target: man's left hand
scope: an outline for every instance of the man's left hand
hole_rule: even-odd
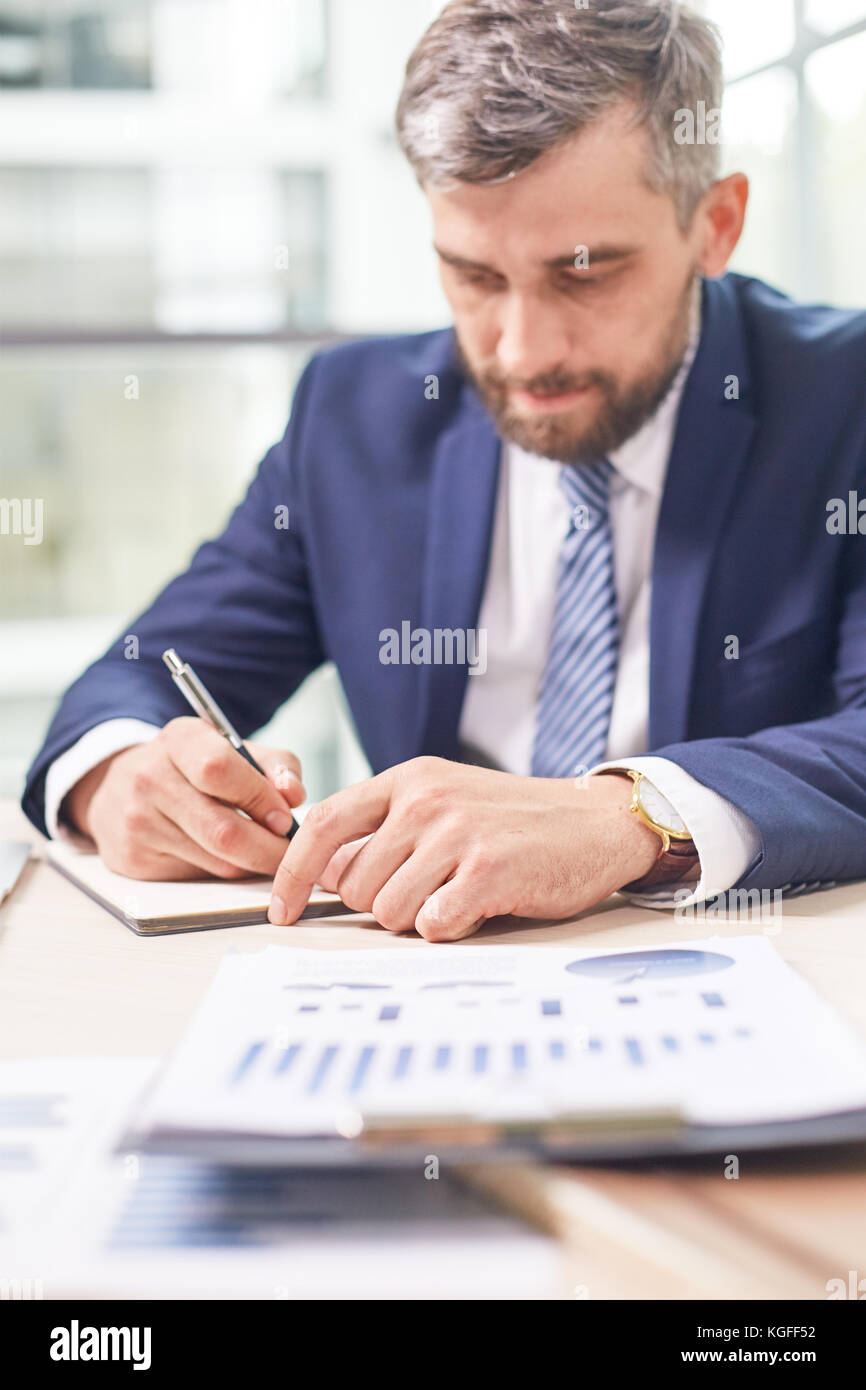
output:
[[[279,925],[297,921],[316,883],[338,893],[348,907],[373,914],[380,924],[396,934],[416,930],[429,941],[451,941],[470,935],[488,918],[505,914],[542,919],[562,919],[586,910],[649,871],[661,848],[658,836],[628,811],[632,789],[630,780],[606,773],[575,779],[547,779],[518,776],[421,756],[340,792],[313,806],[286,852],[275,877],[269,919]]]

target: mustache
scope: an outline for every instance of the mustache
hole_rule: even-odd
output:
[[[556,370],[540,374],[525,380],[505,376],[494,369],[483,369],[478,375],[479,385],[503,398],[511,390],[527,392],[539,396],[555,396],[583,390],[596,386],[609,395],[615,389],[615,382],[609,373],[598,370],[590,370],[577,374]]]

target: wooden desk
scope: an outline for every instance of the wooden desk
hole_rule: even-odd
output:
[[[470,1175],[485,1189],[560,1235],[569,1265],[565,1296],[579,1298],[825,1298],[829,1279],[866,1278],[866,1149],[841,1159],[789,1157],[760,1162],[743,1155],[738,1181],[725,1179],[716,1161],[581,1168],[473,1168]],[[251,952],[276,943],[329,948],[435,950],[419,938],[393,938],[373,925],[316,924],[287,928],[266,926],[139,939],[44,863],[31,861],[13,895],[0,910],[0,1057],[81,1056],[156,1056],[175,1044],[228,946]],[[517,932],[526,943],[623,947],[767,931],[779,953],[866,1036],[866,883],[787,901],[780,920],[675,920],[672,913],[643,911],[614,900],[568,924],[524,926],[490,924],[474,939],[489,944],[512,943]],[[39,837],[12,803],[0,803],[0,838],[28,838],[39,855]]]

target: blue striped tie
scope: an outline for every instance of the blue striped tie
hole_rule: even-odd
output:
[[[603,758],[607,741],[618,654],[618,618],[614,580],[612,536],[609,513],[609,489],[613,468],[607,460],[584,468],[563,467],[559,480],[571,509],[571,523],[561,551],[554,620],[547,664],[540,694],[531,769],[532,776],[557,777],[578,776]]]

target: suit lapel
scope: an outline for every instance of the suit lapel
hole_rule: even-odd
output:
[[[493,517],[499,475],[500,445],[493,422],[470,387],[465,387],[457,420],[441,435],[434,453],[423,589],[423,626],[431,633],[436,629],[466,630],[476,628],[489,559]],[[421,667],[421,695],[419,700],[417,750],[444,757],[456,758],[458,750],[458,728],[468,673],[467,665],[432,664]]]
[[[708,578],[755,429],[744,328],[733,280],[705,282],[700,345],[684,391],[659,514],[653,565],[651,614],[650,749],[686,739],[701,615]],[[739,399],[725,399],[726,386],[731,392],[736,377]]]

